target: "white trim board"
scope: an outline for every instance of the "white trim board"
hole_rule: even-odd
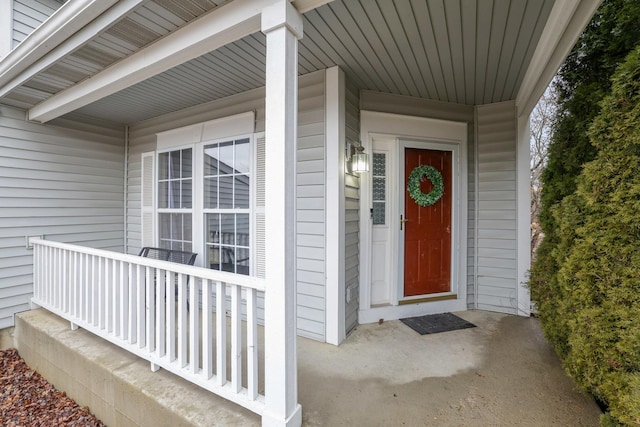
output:
[[[456,159],[454,154],[453,176],[458,196],[453,201],[455,214],[453,226],[459,230],[452,243],[458,283],[452,283],[452,288],[457,294],[456,299],[402,305],[398,305],[398,290],[401,285],[398,281],[392,285],[391,294],[392,298],[388,305],[372,307],[371,300],[371,262],[372,224],[369,213],[371,202],[371,186],[370,179],[363,179],[361,183],[360,234],[360,308],[359,313],[360,323],[368,323],[384,319],[397,319],[402,317],[450,311],[462,311],[467,309],[467,289],[466,285],[467,269],[467,193],[467,138],[468,132],[467,123],[394,114],[361,111],[361,136],[365,152],[372,153],[372,137],[378,135],[386,135],[394,138],[399,145],[401,141],[419,141],[453,151],[458,154]],[[389,219],[390,223],[400,219],[391,213]],[[396,260],[395,266],[396,272],[399,267]]]
[[[344,72],[337,66],[326,70],[325,87],[325,122],[326,134],[325,138],[326,196],[325,224],[326,254],[325,262],[326,268],[325,331],[326,343],[337,345],[346,338],[345,321],[345,300],[346,296],[345,283],[345,260],[344,256],[345,248],[345,192],[344,188],[345,172],[345,79]]]

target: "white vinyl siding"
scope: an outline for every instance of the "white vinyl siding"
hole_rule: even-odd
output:
[[[12,47],[14,48],[58,9],[62,6],[62,1],[54,0],[13,0],[13,18]]]
[[[517,282],[516,237],[516,161],[517,127],[515,106],[513,102],[477,106],[478,162],[478,195],[477,288],[477,308],[515,314],[517,313]]]
[[[324,341],[325,272],[324,263],[324,203],[325,199],[324,180],[324,70],[299,77],[298,157],[297,162],[298,200],[298,271],[297,275],[298,303],[298,335]],[[136,254],[141,245],[141,204],[141,154],[156,150],[156,133],[255,110],[255,133],[264,132],[264,88],[260,88],[136,124],[130,127],[130,140],[127,185],[128,196],[127,211],[127,252]]]
[[[358,324],[359,292],[359,219],[360,197],[359,193],[360,179],[357,173],[347,174],[345,176],[345,289],[351,296],[351,300],[345,304],[345,328],[347,333],[353,329]],[[345,123],[347,140],[360,141],[360,124],[359,91],[351,81],[347,78],[345,94],[346,99],[345,106],[346,118]],[[371,160],[371,152],[368,156]]]
[[[476,197],[475,190],[475,148],[474,111],[473,107],[404,96],[367,91],[361,91],[360,106],[362,110],[374,111],[454,121],[468,123],[468,132],[467,175],[468,203],[467,220],[468,224],[467,235],[467,276],[466,280],[467,296],[467,307],[470,309],[474,308],[475,294],[474,266],[475,256],[475,201]]]
[[[123,208],[124,133],[122,127],[75,122],[59,119],[46,126],[25,121],[23,111],[0,106],[0,232],[0,328],[12,326],[14,313],[28,309],[32,291],[32,252],[25,247],[25,236],[42,236],[51,240],[122,252],[124,227]]]
[[[325,76],[324,71],[299,78],[299,93],[298,143],[297,158],[297,270],[298,326],[300,334],[321,341],[325,340],[325,212],[325,127],[324,123],[325,113]]]

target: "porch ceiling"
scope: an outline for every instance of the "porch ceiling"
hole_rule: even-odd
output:
[[[304,37],[299,44],[299,73],[304,74],[336,65],[340,65],[359,88],[469,105],[485,104],[515,99],[555,0],[376,0],[336,0],[304,14]],[[263,86],[265,70],[265,37],[260,33],[256,33],[224,47],[182,64],[79,109],[77,113],[124,123],[133,123],[191,106]],[[0,102],[27,109],[77,83],[90,77],[202,15],[229,1],[225,0],[155,0],[147,1],[84,45],[4,96]]]

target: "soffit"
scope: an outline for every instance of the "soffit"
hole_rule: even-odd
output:
[[[515,98],[554,2],[550,0],[337,0],[304,14],[304,37],[299,44],[299,73],[304,74],[336,65],[340,66],[358,88],[469,105],[487,104]],[[82,108],[77,113],[124,123],[132,123],[237,93],[263,86],[265,67],[265,37],[259,32],[190,61]],[[5,97],[2,102],[27,108],[92,75],[225,2],[205,0],[154,0],[146,3],[78,50]]]

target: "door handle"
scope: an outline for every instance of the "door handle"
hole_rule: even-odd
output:
[[[403,219],[403,215],[401,213],[400,218],[400,230],[403,230],[403,224],[409,221],[408,219]]]

